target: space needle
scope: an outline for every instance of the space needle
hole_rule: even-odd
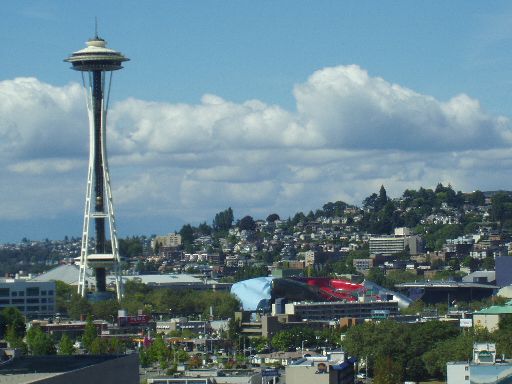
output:
[[[88,296],[93,300],[104,300],[112,296],[107,292],[106,275],[109,269],[114,276],[117,300],[121,299],[123,295],[123,288],[119,250],[107,157],[106,140],[106,123],[112,77],[112,72],[122,68],[122,63],[129,60],[119,52],[108,48],[105,40],[99,37],[96,31],[95,37],[86,42],[87,47],[71,54],[65,61],[71,63],[73,69],[81,72],[86,99],[89,121],[89,158],[83,228],[79,266],[78,293],[82,296]],[[96,291],[88,295],[88,288],[86,282],[86,271],[89,267],[94,270]],[[95,242],[94,251],[89,249],[90,228],[94,220],[94,234]],[[108,224],[110,244],[107,239],[106,224]]]

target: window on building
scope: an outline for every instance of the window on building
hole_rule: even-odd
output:
[[[27,296],[39,296],[39,287],[31,287],[26,289]]]
[[[39,299],[37,298],[30,298],[25,301],[28,303],[32,303],[30,304],[39,303]]]
[[[0,297],[9,297],[10,295],[10,289],[8,288],[0,288]]]
[[[0,299],[0,304],[10,304],[10,300],[8,299]]]
[[[19,296],[24,296],[24,291],[20,291],[18,292]]]
[[[46,296],[47,293],[46,290],[42,290],[41,293],[42,296]]]
[[[12,299],[12,303],[15,304],[21,304],[25,302],[25,300],[23,299]]]
[[[18,296],[17,295],[17,291],[14,291],[10,294],[14,297]]]

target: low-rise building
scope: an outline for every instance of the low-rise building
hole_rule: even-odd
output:
[[[175,232],[166,235],[160,236],[156,236],[152,241],[152,248],[154,249],[159,246],[164,247],[170,247],[175,248],[180,246],[182,242],[181,235]]]
[[[230,370],[224,369],[220,370],[216,369],[191,369],[185,371],[185,375],[176,377],[170,376],[165,376],[147,379],[148,384],[260,384],[262,381],[262,376],[261,372],[255,370],[245,369]]]
[[[355,375],[355,368],[356,358],[347,358],[343,351],[333,352],[328,353],[324,356],[307,356],[286,366],[286,384],[309,384],[313,383],[318,384],[350,384],[354,383]]]
[[[283,366],[289,365],[303,358],[305,353],[302,351],[293,351],[291,352],[279,351],[277,352],[256,354],[251,360],[252,364],[260,365],[264,364],[271,365],[275,364]]]
[[[34,318],[51,317],[55,315],[55,309],[56,289],[55,281],[43,282],[9,279],[0,279],[0,310],[9,307],[15,307],[21,311],[23,315],[29,318]]]
[[[389,316],[393,316],[398,314],[398,301],[379,301],[357,302],[339,302],[294,302],[285,304],[285,313],[289,315],[295,315],[303,319],[318,321],[338,320],[342,318],[371,319],[376,317],[381,318],[384,312]]]
[[[422,253],[423,249],[421,237],[416,235],[395,235],[388,236],[372,236],[369,240],[369,250],[371,255],[380,254],[388,256],[402,252],[408,248],[410,255],[416,255]],[[403,233],[398,231],[395,233]]]
[[[496,345],[493,343],[475,343],[473,349],[473,357],[471,362],[466,361],[462,362],[447,362],[447,384],[462,384],[479,383],[494,384],[511,382],[512,378],[512,363],[508,360],[498,360],[496,356]]]
[[[366,258],[364,259],[353,259],[353,265],[358,272],[365,272],[374,267],[374,259],[370,259]]]
[[[505,316],[512,316],[512,301],[510,301],[505,304],[507,305],[497,306],[493,306],[486,308],[480,310],[473,313],[473,323],[475,327],[481,327],[486,328],[489,332],[493,332],[499,328],[499,323],[501,319]]]

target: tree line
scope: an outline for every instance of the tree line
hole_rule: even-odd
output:
[[[384,382],[423,381],[431,379],[441,380],[446,378],[446,362],[451,361],[471,361],[473,342],[496,342],[498,355],[512,356],[512,317],[508,316],[503,318],[499,325],[499,329],[492,333],[480,327],[465,329],[460,329],[457,323],[433,320],[417,324],[405,324],[394,321],[368,322],[354,326],[348,329],[341,345],[349,354],[365,361],[376,382]]]
[[[235,310],[239,310],[240,302],[228,292],[174,290],[169,288],[151,287],[139,282],[130,280],[125,283],[125,295],[120,304],[117,300],[109,300],[95,303],[91,303],[77,293],[74,288],[58,280],[56,288],[56,301],[57,311],[73,319],[78,319],[84,314],[92,314],[95,318],[110,320],[117,318],[118,309],[126,309],[128,313],[134,315],[140,310],[148,314],[156,313],[177,316],[209,316],[211,307],[215,318],[226,318],[231,317]]]

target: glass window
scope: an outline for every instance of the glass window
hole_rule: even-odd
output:
[[[39,287],[31,287],[26,289],[27,296],[39,296]]]
[[[47,301],[47,299],[45,298],[41,298],[41,303],[46,303]]]
[[[46,290],[42,290],[41,293],[42,296],[45,296],[46,294]]]
[[[53,295],[54,293],[54,291],[53,290],[49,290],[48,293],[48,295]]]
[[[12,303],[14,304],[18,304],[23,303],[26,301],[23,299],[12,299]]]
[[[19,291],[18,294],[19,292],[19,296],[24,296],[24,291]]]
[[[14,297],[18,296],[17,295],[17,291],[14,291],[10,294]]]
[[[0,297],[6,297],[10,296],[10,289],[8,288],[0,288]]]
[[[10,300],[8,299],[0,299],[0,304],[10,304]]]
[[[31,303],[31,304],[35,303],[39,303],[39,299],[37,298],[30,298],[26,300],[27,303]]]

